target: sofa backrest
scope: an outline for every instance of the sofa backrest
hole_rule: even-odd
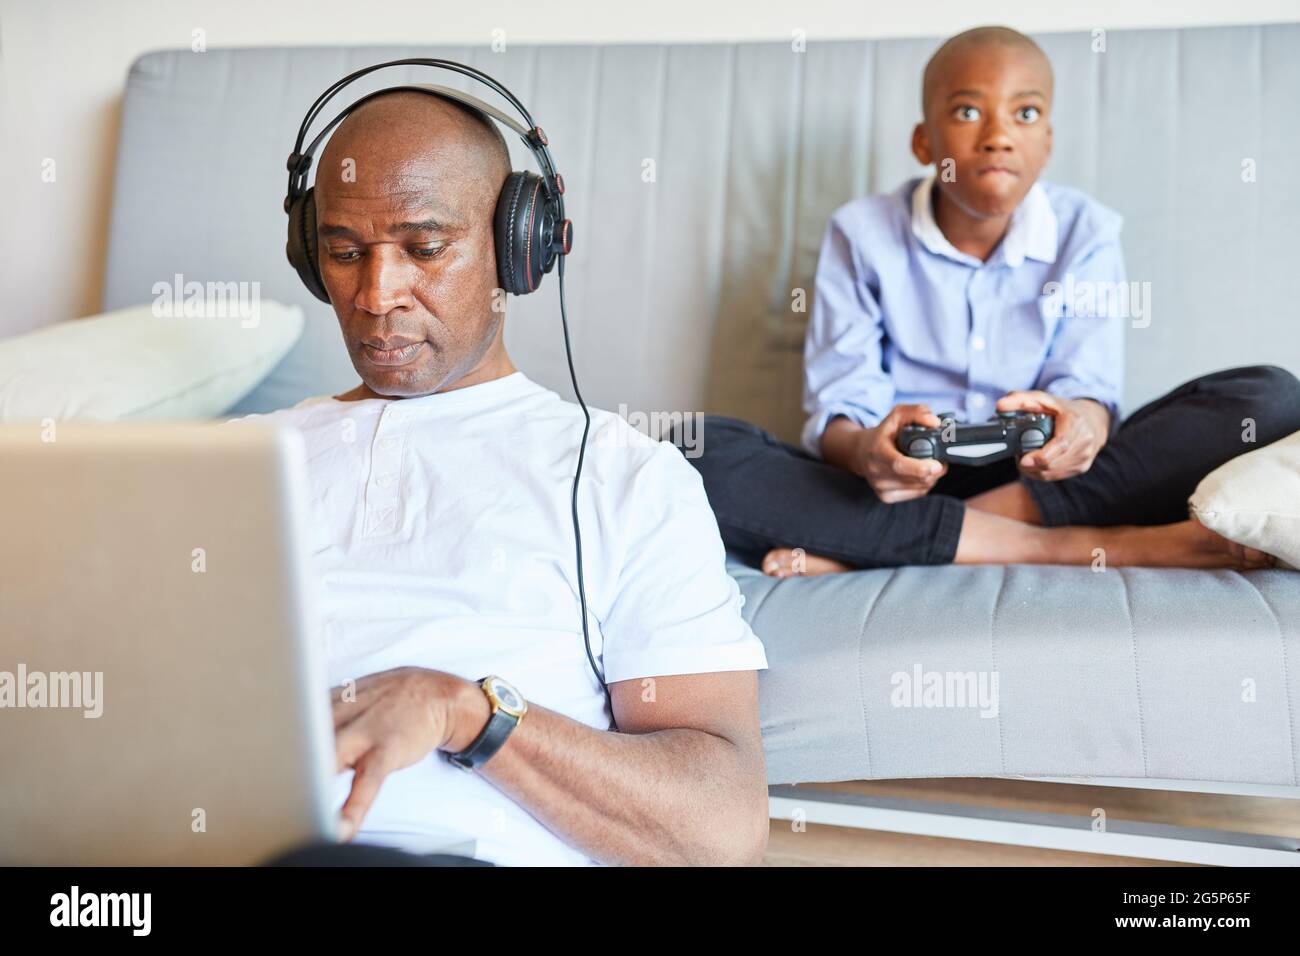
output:
[[[464,60],[498,77],[522,99],[547,132],[564,178],[577,242],[568,264],[570,320],[584,396],[596,406],[633,411],[706,411],[744,416],[793,439],[800,425],[801,351],[807,312],[797,311],[799,288],[810,293],[824,224],[834,208],[861,194],[889,190],[918,171],[908,145],[918,115],[920,71],[937,38],[796,43],[478,48],[274,48],[155,52],[139,58],[129,73],[123,106],[104,305],[113,308],[149,301],[156,281],[257,281],[264,297],[302,305],[309,316],[303,339],[269,378],[233,411],[263,411],[356,384],[332,311],[309,296],[285,261],[284,162],[305,109],[331,81],[363,65],[412,55]],[[1294,259],[1300,214],[1300,109],[1300,24],[1038,35],[1055,68],[1054,155],[1044,178],[1082,188],[1123,215],[1129,279],[1149,285],[1151,312],[1127,332],[1126,407],[1130,409],[1188,377],[1228,365],[1269,362],[1300,370]],[[552,275],[538,294],[509,302],[506,338],[517,365],[543,383],[569,395]],[[413,81],[473,88],[459,78],[405,68],[386,71],[349,91],[344,103],[382,85]],[[516,168],[531,168],[521,145],[511,143]]]

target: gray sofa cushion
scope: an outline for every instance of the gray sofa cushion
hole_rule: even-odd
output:
[[[1298,784],[1295,705],[1300,701],[1300,575],[1291,571],[1226,572],[1012,566],[884,569],[779,581],[734,562],[729,566],[745,597],[745,616],[765,644],[770,668],[760,676],[763,733],[771,783],[936,776],[1091,776]],[[976,674],[989,682],[998,674],[996,717],[970,706],[897,706],[896,687],[917,670]]]

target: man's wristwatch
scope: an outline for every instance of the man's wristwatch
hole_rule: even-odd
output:
[[[497,676],[487,676],[480,681],[479,685],[487,697],[492,708],[491,715],[485,727],[470,745],[459,753],[447,755],[448,759],[463,770],[472,771],[483,765],[501,748],[527,711],[527,703],[512,685]]]

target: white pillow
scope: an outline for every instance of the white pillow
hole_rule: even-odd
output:
[[[245,309],[245,315],[171,314],[150,304],[90,317],[65,321],[16,337],[0,340],[0,422],[79,418],[106,420],[133,419],[205,419],[220,415],[248,394],[288,352],[301,335],[304,320],[301,308],[262,300]]]
[[[1300,567],[1300,431],[1229,461],[1212,472],[1200,482],[1189,502],[1192,515],[1208,528],[1236,543],[1261,550],[1294,567]]]

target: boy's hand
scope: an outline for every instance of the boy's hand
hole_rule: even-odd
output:
[[[1029,478],[1047,481],[1060,480],[1085,473],[1107,440],[1109,429],[1109,412],[1105,407],[1090,399],[1063,399],[1042,390],[1012,392],[999,399],[996,406],[998,411],[1022,411],[1050,414],[1054,420],[1053,437],[1041,448],[1026,454],[1019,459],[1019,470]]]
[[[948,470],[946,463],[907,457],[896,448],[897,433],[904,425],[915,424],[936,428],[941,426],[940,420],[926,405],[897,405],[876,427],[864,429],[857,434],[855,446],[855,471],[865,478],[882,502],[892,503],[923,497]]]

